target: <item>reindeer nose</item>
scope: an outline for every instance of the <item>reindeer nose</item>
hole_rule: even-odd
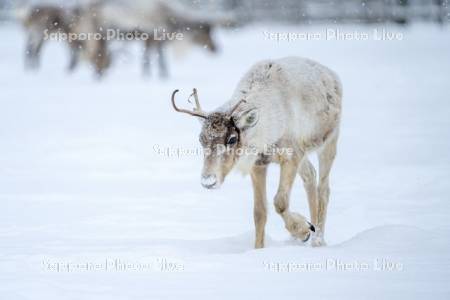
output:
[[[208,189],[212,189],[216,187],[217,187],[217,179],[216,175],[203,175],[201,179],[201,183],[203,187]]]

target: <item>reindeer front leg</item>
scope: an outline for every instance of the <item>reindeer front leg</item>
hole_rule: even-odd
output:
[[[264,247],[264,243],[265,227],[267,219],[266,191],[266,182],[267,166],[265,165],[263,166],[255,165],[252,170],[251,175],[253,188],[254,198],[254,211],[255,233],[255,247],[256,249]]]
[[[80,50],[82,46],[82,45],[78,43],[72,42],[73,44],[70,45],[70,62],[68,67],[68,71],[71,72],[73,72],[78,65],[79,64],[80,56]]]
[[[292,158],[292,159],[280,162],[280,180],[278,190],[274,200],[276,211],[280,214],[284,221],[286,229],[288,230],[293,237],[300,239],[305,242],[310,238],[311,231],[315,231],[314,226],[309,223],[304,216],[294,212],[290,212],[289,205],[290,195],[293,183],[297,174],[301,158]]]

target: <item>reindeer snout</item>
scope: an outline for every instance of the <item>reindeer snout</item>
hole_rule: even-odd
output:
[[[204,188],[211,189],[218,188],[219,186],[218,181],[216,175],[203,175],[201,179],[201,183]]]

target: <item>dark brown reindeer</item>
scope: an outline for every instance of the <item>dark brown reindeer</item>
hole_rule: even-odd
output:
[[[85,58],[92,66],[97,76],[102,76],[106,70],[110,65],[111,59],[111,55],[107,47],[107,42],[103,39],[96,39],[92,38],[80,39],[81,34],[93,36],[93,34],[101,35],[96,19],[89,13],[90,7],[83,8],[79,7],[64,9],[60,7],[49,5],[36,5],[28,7],[22,8],[18,11],[18,16],[24,26],[27,33],[27,37],[25,57],[25,66],[29,69],[38,69],[40,65],[40,58],[42,49],[44,44],[52,35],[57,34],[64,38],[70,52],[70,61],[68,70],[73,71],[76,67],[81,57]]]

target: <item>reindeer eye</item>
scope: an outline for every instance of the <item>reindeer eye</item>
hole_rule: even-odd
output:
[[[228,139],[226,144],[229,145],[233,145],[237,143],[237,137],[235,135],[231,135]]]

